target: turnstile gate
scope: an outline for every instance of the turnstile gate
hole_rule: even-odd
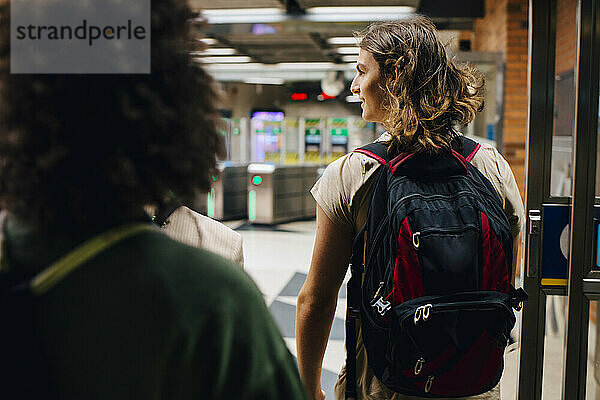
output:
[[[273,224],[302,219],[315,217],[315,203],[309,191],[317,179],[318,165],[288,165],[260,164],[256,163],[248,165],[248,218],[251,223]]]

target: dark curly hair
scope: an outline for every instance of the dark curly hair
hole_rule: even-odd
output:
[[[151,0],[151,75],[11,75],[9,70],[10,30],[8,3],[0,1],[0,206],[41,228],[57,224],[68,229],[66,225],[85,226],[129,221],[140,215],[145,204],[162,205],[173,193],[182,200],[191,199],[198,190],[208,190],[210,176],[214,171],[216,154],[222,148],[218,132],[217,94],[213,81],[202,68],[191,61],[192,35],[197,23],[185,0]]]
[[[407,19],[390,21],[375,22],[358,34],[359,47],[371,53],[380,66],[381,86],[384,93],[384,104],[386,115],[384,126],[392,136],[390,147],[396,151],[417,153],[422,152],[436,153],[444,149],[449,150],[453,139],[460,135],[455,126],[468,124],[483,107],[483,96],[484,78],[478,71],[467,65],[458,65],[447,55],[444,45],[437,36],[435,26],[429,18],[422,16],[415,16]]]

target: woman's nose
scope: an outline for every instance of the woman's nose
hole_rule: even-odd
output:
[[[358,95],[360,91],[359,86],[356,81],[356,77],[352,82],[351,85],[350,90],[354,95]]]

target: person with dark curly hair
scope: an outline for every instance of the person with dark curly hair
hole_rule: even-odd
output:
[[[432,21],[425,17],[415,16],[408,19],[373,23],[358,35],[360,51],[351,90],[362,102],[362,116],[365,121],[381,122],[387,131],[377,140],[387,143],[388,154],[413,153],[441,154],[451,150],[453,141],[460,137],[459,126],[470,123],[483,106],[483,80],[474,68],[457,64],[449,58]],[[341,285],[346,274],[352,250],[353,237],[365,225],[376,171],[380,166],[379,162],[359,152],[353,152],[331,163],[311,191],[317,203],[317,227],[310,270],[298,298],[296,325],[297,349],[300,374],[310,399],[324,399],[320,378],[323,359]],[[515,241],[514,250],[518,248],[517,238],[524,219],[523,206],[515,179],[507,162],[492,146],[483,144],[470,162],[490,180],[503,202]],[[359,324],[356,352],[356,378],[358,399],[379,400],[416,399],[392,391],[383,385],[368,366]],[[335,388],[336,399],[343,399],[346,386],[346,373],[343,367]],[[499,400],[499,386],[488,393],[471,398]]]
[[[212,79],[190,56],[195,17],[184,0],[151,0],[151,74],[113,75],[10,74],[9,3],[0,0],[0,205],[2,212],[0,279],[0,344],[5,372],[0,379],[0,398],[120,399],[305,399],[296,365],[255,284],[238,266],[212,253],[174,241],[152,224],[143,209],[147,205],[161,206],[173,196],[185,201],[201,190],[207,190],[219,148],[217,96]],[[136,2],[120,2],[122,8]]]

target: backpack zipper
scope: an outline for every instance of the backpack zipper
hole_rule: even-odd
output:
[[[422,236],[434,233],[461,233],[473,229],[478,229],[477,225],[469,224],[459,227],[455,227],[433,228],[425,228],[418,232]]]
[[[408,313],[403,318],[404,321],[412,315],[413,317],[413,322],[416,326],[419,321],[427,321],[431,313],[435,313],[439,312],[457,310],[468,308],[473,308],[479,310],[483,310],[496,309],[496,306],[501,306],[500,308],[510,312],[510,310],[503,301],[497,300],[487,300],[483,301],[469,301],[434,304],[429,303],[416,308],[414,312]]]
[[[412,236],[412,243],[415,250],[418,250],[420,246],[420,239],[422,236],[426,236],[433,233],[460,233],[465,232],[469,230],[477,229],[477,226],[470,224],[471,225],[466,225],[462,227],[437,228],[426,228],[420,231],[414,232]]]

